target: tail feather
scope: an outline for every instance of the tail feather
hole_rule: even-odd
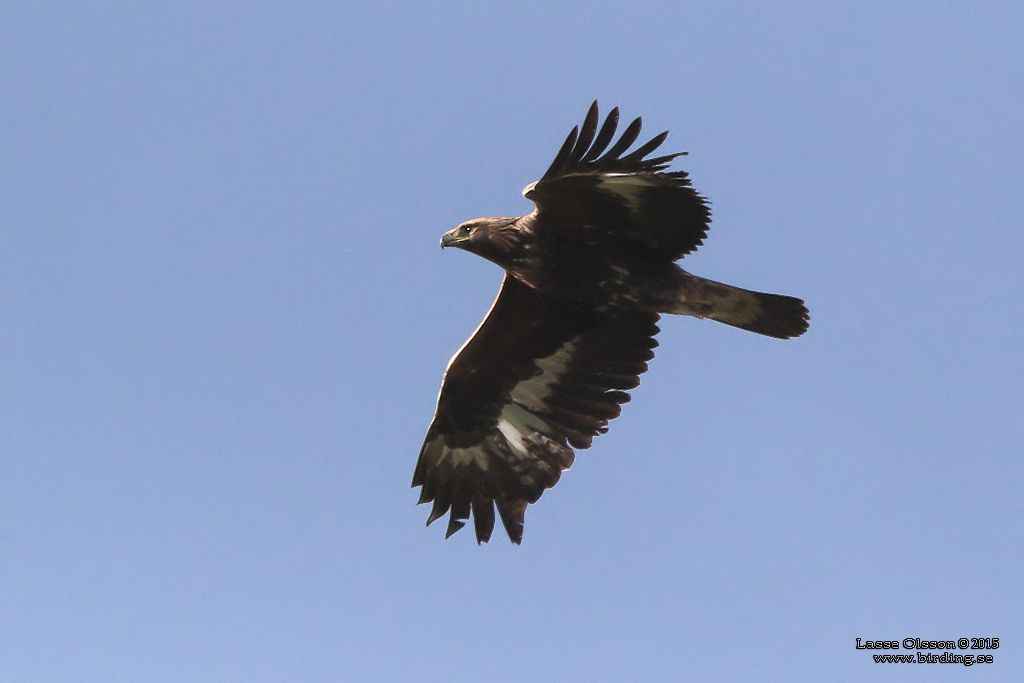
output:
[[[808,329],[809,313],[802,299],[784,295],[756,292],[700,278],[694,278],[700,285],[695,291],[688,291],[685,299],[674,312],[705,317],[739,328],[779,339],[785,339],[802,335]]]

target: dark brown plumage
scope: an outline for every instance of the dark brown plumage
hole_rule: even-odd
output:
[[[507,271],[502,287],[485,320],[449,363],[431,423],[413,476],[413,486],[421,486],[420,503],[433,502],[428,524],[449,513],[447,536],[461,529],[472,513],[478,543],[490,539],[497,511],[512,542],[521,542],[525,510],[573,463],[573,448],[587,448],[618,414],[653,356],[660,313],[694,315],[781,339],[798,336],[807,329],[808,313],[802,301],[792,297],[754,292],[693,276],[673,263],[702,244],[711,218],[705,199],[692,188],[686,172],[665,170],[678,153],[646,159],[667,138],[664,132],[627,154],[639,135],[642,120],[635,118],[613,144],[619,110],[613,109],[600,128],[596,101],[588,111],[582,127],[572,129],[545,175],[522,192],[536,207],[531,214],[513,218],[483,218],[465,222],[443,236],[441,245],[457,247],[488,259]]]

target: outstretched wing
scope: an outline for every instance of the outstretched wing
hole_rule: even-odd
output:
[[[641,117],[633,120],[615,143],[608,147],[615,135],[619,117],[617,108],[612,109],[598,132],[598,108],[596,100],[590,107],[582,127],[573,128],[544,176],[524,189],[523,194],[536,205],[536,229],[590,241],[604,240],[614,244],[628,244],[649,251],[651,255],[673,261],[694,250],[704,241],[711,215],[706,200],[692,188],[686,171],[665,171],[678,153],[646,158],[664,142],[668,133],[663,132],[631,152],[625,153],[638,137],[641,129]]]
[[[412,485],[422,487],[419,503],[434,501],[427,525],[451,511],[446,538],[463,527],[472,510],[478,542],[488,542],[495,522],[495,505],[512,542],[521,542],[525,509],[558,481],[561,471],[571,466],[575,448],[588,448],[594,436],[606,432],[608,422],[620,414],[620,405],[630,400],[625,390],[635,387],[653,355],[658,314],[638,311],[609,314],[540,298],[533,290],[508,275],[486,319],[448,365],[442,384],[436,412],[421,450]]]

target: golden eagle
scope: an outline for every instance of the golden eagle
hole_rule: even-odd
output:
[[[667,130],[629,152],[641,130],[641,118],[634,119],[612,145],[620,114],[613,108],[598,130],[598,105],[593,102],[581,127],[573,128],[545,174],[522,192],[536,207],[526,216],[481,218],[462,223],[442,237],[441,244],[477,254],[505,269],[503,284],[486,318],[450,361],[444,375],[435,413],[419,457],[411,485],[421,487],[420,503],[434,501],[427,525],[451,511],[446,538],[462,528],[472,513],[478,543],[489,541],[495,523],[495,505],[512,543],[521,543],[525,510],[573,464],[575,448],[588,448],[594,436],[605,433],[653,357],[660,314],[693,315],[780,339],[800,336],[808,327],[808,312],[800,298],[749,291],[692,275],[674,263],[703,243],[711,215],[706,200],[692,188],[687,172],[665,170],[679,153],[647,158],[667,138]]]

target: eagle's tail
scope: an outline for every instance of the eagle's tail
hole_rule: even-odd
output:
[[[677,307],[670,312],[709,318],[738,328],[781,339],[785,339],[802,335],[808,328],[809,313],[802,299],[783,295],[756,292],[690,275],[683,287],[683,296]]]

